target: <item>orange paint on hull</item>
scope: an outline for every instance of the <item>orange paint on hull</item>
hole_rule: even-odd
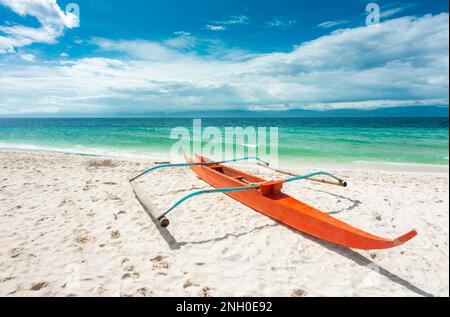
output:
[[[415,230],[393,240],[383,238],[367,233],[332,217],[296,199],[281,192],[283,181],[269,182],[261,178],[250,175],[238,170],[219,164],[190,167],[194,172],[207,183],[216,188],[226,188],[247,186],[251,183],[263,184],[260,188],[251,190],[227,193],[227,195],[251,208],[272,218],[290,227],[325,241],[350,248],[367,250],[386,249],[398,246],[408,241],[418,234]],[[207,158],[197,157],[197,162],[209,162]],[[194,161],[186,158],[189,163]]]

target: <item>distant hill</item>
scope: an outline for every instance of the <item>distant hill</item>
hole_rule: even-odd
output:
[[[383,108],[367,110],[351,109],[342,109],[318,111],[313,110],[297,109],[282,111],[259,111],[237,110],[209,111],[202,111],[172,112],[148,113],[144,116],[155,117],[169,117],[188,118],[192,117],[201,118],[244,118],[248,117],[277,118],[302,117],[308,118],[331,117],[336,117],[340,118],[345,117],[449,117],[449,106],[415,106],[413,107],[401,107]]]
[[[119,112],[106,114],[98,113],[80,114],[74,113],[70,113],[46,115],[27,115],[28,118],[35,118],[50,117],[54,118],[61,117],[75,117],[79,118],[88,117],[103,117],[110,118],[115,117],[119,118],[136,117],[175,118],[300,118],[343,118],[347,117],[351,118],[390,117],[449,117],[449,106],[412,106],[410,107],[400,107],[382,108],[366,110],[352,109],[346,109],[326,110],[322,111],[301,109],[294,109],[283,111],[260,111],[238,110],[191,111],[177,112],[147,112],[123,113]],[[24,117],[11,115],[6,117]]]

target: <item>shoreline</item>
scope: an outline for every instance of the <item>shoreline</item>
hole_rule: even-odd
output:
[[[450,170],[450,165],[436,164],[403,163],[391,162],[381,162],[359,161],[351,163],[315,162],[305,162],[285,161],[280,167],[296,170],[301,169],[308,169],[312,168],[321,169],[329,169],[339,171],[356,171],[406,173],[417,173],[448,174]],[[99,151],[98,153],[90,152],[80,152],[68,150],[62,150],[47,148],[28,148],[0,147],[0,152],[7,152],[42,153],[70,155],[90,157],[107,158],[135,162],[169,161],[171,160],[168,156],[161,153],[148,154],[131,154],[117,153],[113,154],[112,151]]]

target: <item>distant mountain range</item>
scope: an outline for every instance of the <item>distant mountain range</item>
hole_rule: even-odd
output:
[[[296,117],[315,118],[334,117],[338,118],[351,117],[449,117],[449,106],[415,106],[413,107],[401,107],[383,108],[367,110],[351,109],[340,109],[319,111],[315,110],[295,109],[283,111],[250,111],[246,110],[200,111],[195,112],[191,111],[185,112],[159,113],[149,114],[149,116],[162,117],[187,117],[210,118],[214,117],[219,118],[239,118],[252,117],[287,118]]]
[[[49,117],[53,118],[62,117],[75,117],[79,118],[88,117],[104,117],[108,118],[115,117],[119,118],[136,117],[175,118],[270,118],[328,118],[343,118],[348,117],[355,118],[359,117],[363,118],[378,117],[449,117],[449,106],[411,106],[409,107],[398,107],[371,109],[367,110],[353,109],[344,109],[326,110],[320,111],[316,110],[296,109],[281,111],[271,111],[229,110],[199,111],[169,112],[157,112],[115,113],[103,114],[99,113],[81,114],[74,113],[37,115],[27,115],[28,118],[36,118]],[[10,115],[2,117],[22,117],[24,116]]]

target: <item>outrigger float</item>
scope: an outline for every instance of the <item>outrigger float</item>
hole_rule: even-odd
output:
[[[251,160],[257,160],[259,165],[271,168],[269,164],[256,157],[214,162],[202,156],[196,156],[196,160],[186,157],[186,163],[176,164],[161,164],[147,170],[129,179],[137,198],[145,205],[154,218],[158,220],[161,227],[168,227],[170,223],[167,217],[172,211],[188,199],[202,195],[218,193],[223,193],[255,210],[292,228],[315,237],[319,239],[350,248],[366,250],[389,249],[403,244],[415,237],[418,233],[413,230],[404,235],[392,240],[373,235],[334,218],[329,215],[310,206],[282,192],[283,184],[303,180],[311,180],[346,187],[348,183],[332,174],[321,171],[305,175],[297,176],[282,180],[268,181],[224,165],[235,162]],[[197,191],[185,196],[164,212],[158,212],[152,204],[144,199],[141,190],[136,181],[143,176],[157,170],[178,167],[188,167],[204,181],[214,187],[214,189]],[[273,169],[280,172],[284,171]]]

